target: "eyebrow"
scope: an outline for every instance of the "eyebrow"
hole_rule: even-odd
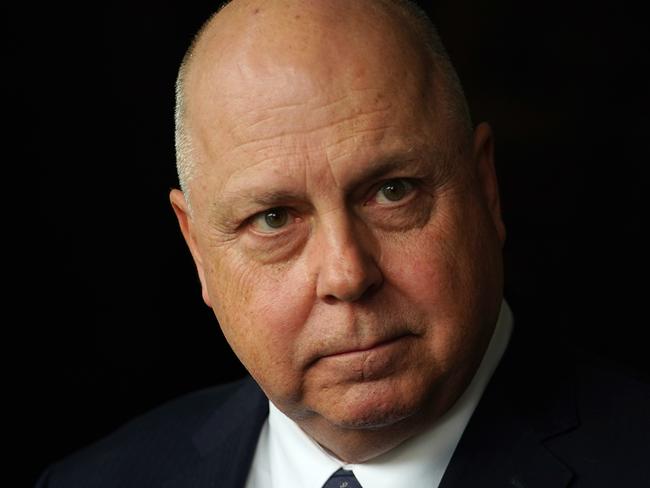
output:
[[[360,182],[365,181],[378,179],[392,172],[408,169],[416,175],[430,173],[433,169],[432,161],[419,153],[414,153],[406,155],[405,153],[397,153],[399,154],[388,155],[377,160],[365,171],[357,177],[348,185],[344,189],[348,192],[354,187],[356,187]]]
[[[224,225],[229,226],[237,223],[251,211],[254,209],[264,209],[282,206],[284,204],[301,199],[305,197],[294,192],[283,190],[272,190],[265,188],[260,188],[256,186],[226,198],[219,198],[214,200],[210,206],[209,217],[211,224],[218,227]]]
[[[220,202],[214,202],[222,206],[231,207],[235,206],[237,202],[242,202],[252,206],[258,206],[267,208],[277,206],[281,203],[301,198],[303,196],[291,191],[262,189],[254,187],[245,192],[234,196],[227,200]]]
[[[433,174],[435,181],[444,180],[450,173],[449,157],[439,150],[428,149],[426,156],[420,151],[401,151],[389,154],[376,159],[364,170],[357,175],[343,187],[344,194],[349,194],[363,182],[376,180],[392,172],[402,171],[408,169],[413,177]],[[270,189],[257,184],[239,192],[216,199],[212,202],[210,211],[211,221],[234,222],[240,219],[240,214],[246,213],[246,209],[255,208],[263,209],[276,207],[300,200],[304,200],[306,196],[300,192],[281,189]]]

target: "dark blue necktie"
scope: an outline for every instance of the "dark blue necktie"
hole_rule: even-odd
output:
[[[355,477],[352,471],[346,470],[341,468],[332,475],[325,484],[322,488],[362,488],[361,486]]]

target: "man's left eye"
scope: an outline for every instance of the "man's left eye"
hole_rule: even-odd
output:
[[[375,200],[380,204],[389,204],[401,201],[403,199],[413,191],[414,187],[412,183],[404,179],[394,179],[386,182],[380,187],[375,196]]]
[[[272,208],[258,214],[253,218],[252,224],[256,229],[262,233],[267,234],[275,233],[286,226],[289,223],[290,217],[288,210],[282,207],[275,207],[277,208]]]

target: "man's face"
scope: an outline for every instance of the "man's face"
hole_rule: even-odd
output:
[[[503,235],[492,165],[489,130],[482,125],[473,138],[463,136],[442,110],[440,83],[433,81],[422,58],[392,59],[389,51],[364,56],[339,53],[316,64],[249,52],[239,58],[237,71],[225,60],[217,74],[223,82],[216,89],[208,74],[194,79],[191,89],[203,94],[201,110],[195,98],[194,133],[202,165],[192,187],[193,219],[187,221],[187,237],[201,276],[204,299],[213,308],[229,344],[271,400],[293,419],[308,422],[312,419],[342,428],[381,427],[434,410],[444,411],[468,383],[490,337],[501,301],[501,247]],[[176,196],[177,213],[183,220],[183,202]]]

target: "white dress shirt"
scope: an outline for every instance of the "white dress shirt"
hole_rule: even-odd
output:
[[[461,436],[506,348],[512,331],[513,318],[508,304],[503,300],[496,326],[481,363],[468,387],[451,408],[428,429],[388,452],[367,462],[359,464],[346,464],[328,453],[306,434],[298,425],[269,402],[269,416],[262,428],[245,488],[285,488],[291,486],[306,488],[321,488],[330,476],[340,468],[352,470],[363,488],[391,488],[402,486],[438,487],[444,473]]]

